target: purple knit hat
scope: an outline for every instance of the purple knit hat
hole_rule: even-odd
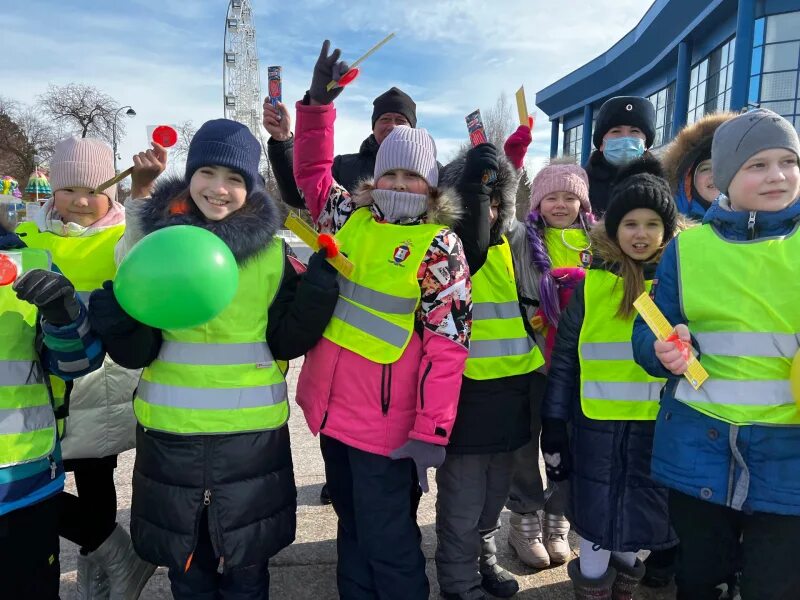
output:
[[[438,167],[436,159],[436,147],[434,141],[425,129],[419,129],[406,126],[396,126],[380,145],[377,153],[374,172],[374,177],[376,181],[386,172],[395,169],[403,169],[417,173],[423,177],[430,187],[438,186]]]
[[[552,193],[559,192],[570,192],[579,198],[582,210],[587,213],[591,213],[591,206],[589,198],[588,179],[585,170],[575,163],[554,163],[546,166],[539,171],[531,183],[530,212],[537,211],[543,198]]]
[[[71,137],[58,143],[50,160],[50,182],[53,192],[62,189],[72,187],[83,187],[93,189],[100,184],[114,177],[113,153],[111,147],[100,139]],[[116,200],[117,186],[114,185],[103,191],[112,201]]]

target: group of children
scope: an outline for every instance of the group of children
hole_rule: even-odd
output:
[[[0,286],[0,588],[11,597],[58,597],[58,538],[68,513],[59,439],[70,440],[70,412],[62,407],[82,387],[97,395],[101,373],[127,395],[136,417],[131,542],[113,515],[88,537],[74,516],[67,519],[80,546],[79,597],[136,598],[156,565],[167,565],[174,598],[268,598],[270,558],[295,539],[296,497],[287,421],[290,407],[281,362],[305,356],[296,395],[312,433],[320,437],[331,501],[337,516],[337,587],[342,598],[428,599],[430,591],[416,518],[421,493],[428,491],[428,469],[436,467],[436,567],[442,598],[479,600],[487,596],[513,597],[519,583],[497,563],[495,537],[504,504],[512,510],[509,543],[525,563],[540,567],[570,560],[570,524],[579,535],[579,556],[567,565],[577,599],[631,599],[646,570],[636,552],[676,548],[679,599],[718,599],[718,584],[740,570],[742,598],[789,598],[800,583],[791,550],[800,535],[800,414],[789,391],[789,364],[799,349],[800,314],[791,303],[800,291],[793,248],[800,219],[800,142],[791,123],[765,109],[722,118],[694,132],[691,153],[673,162],[670,182],[658,162],[629,128],[598,146],[639,149],[621,160],[603,215],[596,221],[585,170],[567,161],[546,165],[531,182],[530,211],[524,223],[514,217],[518,178],[531,133],[521,126],[506,142],[503,154],[487,143],[463,153],[441,170],[435,144],[424,129],[394,126],[379,143],[372,177],[351,193],[332,177],[334,101],[344,88],[326,86],[346,70],[326,42],[318,59],[308,94],[297,104],[293,177],[320,233],[335,234],[340,250],[357,267],[346,278],[315,253],[306,268],[291,258],[277,234],[280,209],[266,193],[258,168],[262,148],[246,126],[224,119],[205,122],[190,144],[184,177],[155,179],[165,169],[166,153],[158,145],[134,158],[133,197],[123,210],[110,192],[94,194],[109,159],[93,141],[73,140],[54,157],[65,177],[53,177],[54,198],[41,221],[0,236],[2,258],[20,273],[13,285]],[[239,268],[239,286],[231,305],[203,326],[163,331],[137,321],[116,302],[112,282],[117,264],[145,234],[176,225],[192,225],[214,232],[231,250]],[[648,291],[676,331],[677,342],[659,340],[636,314],[633,300]],[[683,379],[692,348],[710,375],[699,391]],[[675,192],[702,224],[685,222],[675,202]],[[541,445],[549,484],[546,491],[537,465]],[[115,457],[125,443],[89,454]],[[72,444],[98,432],[77,428]]]

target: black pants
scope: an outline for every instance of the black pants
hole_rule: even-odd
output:
[[[236,569],[227,569],[222,573],[218,573],[220,558],[214,551],[210,537],[207,511],[204,510],[200,521],[198,541],[193,553],[189,569],[170,569],[168,574],[171,584],[171,590],[175,600],[269,600],[269,580],[268,563],[252,567]]]
[[[58,524],[59,516],[59,504],[57,495],[38,503],[0,516],[0,597],[11,598],[46,600],[58,599],[60,576]]]
[[[748,514],[682,494],[671,490],[669,499],[670,515],[674,527],[681,541],[678,555],[676,577],[678,600],[716,600],[719,594],[716,586],[736,570],[740,551],[742,563],[741,591],[743,600],[787,600],[800,597],[800,570],[797,563],[797,544],[800,539],[800,516],[789,516],[766,513]]]
[[[75,483],[78,493],[77,497],[64,491],[60,494],[61,510],[61,517],[58,534],[80,546],[83,553],[95,551],[113,531],[116,525],[117,501],[114,479],[114,461],[77,460],[70,463],[74,468]]]
[[[338,517],[337,546],[337,584],[341,600],[428,600],[429,586],[425,571],[425,559],[420,547],[421,534],[415,520],[420,494],[415,466],[410,459],[396,460],[356,449],[324,435],[322,448],[327,480],[332,503]]]

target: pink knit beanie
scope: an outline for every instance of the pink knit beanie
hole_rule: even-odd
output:
[[[418,129],[405,126],[396,126],[379,146],[376,158],[374,174],[375,181],[388,171],[394,169],[403,169],[417,173],[423,177],[430,187],[438,186],[438,167],[436,159],[436,148],[433,140],[425,129]]]
[[[530,211],[538,210],[543,198],[552,193],[561,192],[570,192],[579,198],[582,210],[587,213],[591,213],[591,205],[589,200],[588,179],[585,170],[575,163],[555,163],[542,168],[534,178],[531,184]]]
[[[103,141],[97,139],[72,137],[61,141],[56,146],[50,161],[50,181],[53,192],[62,189],[72,187],[84,187],[93,189],[100,184],[114,177],[113,154],[112,149]],[[103,191],[113,202],[116,198],[117,186],[115,185]]]

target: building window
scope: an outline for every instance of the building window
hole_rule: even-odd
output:
[[[716,49],[691,70],[689,97],[689,108],[687,118],[687,123],[692,123],[709,113],[726,110],[730,107],[730,102],[733,72],[733,64],[735,45],[735,39],[732,39]]]
[[[580,162],[581,156],[583,133],[583,126],[582,124],[564,131],[563,154],[566,156],[571,156]]]
[[[653,146],[658,147],[669,141],[672,137],[672,124],[674,111],[675,91],[675,81],[665,88],[648,97],[656,110],[656,125],[655,136]]]
[[[748,100],[749,104],[769,109],[785,117],[794,123],[796,128],[800,130],[800,109],[798,83],[800,68],[800,11],[769,16],[756,20]]]

